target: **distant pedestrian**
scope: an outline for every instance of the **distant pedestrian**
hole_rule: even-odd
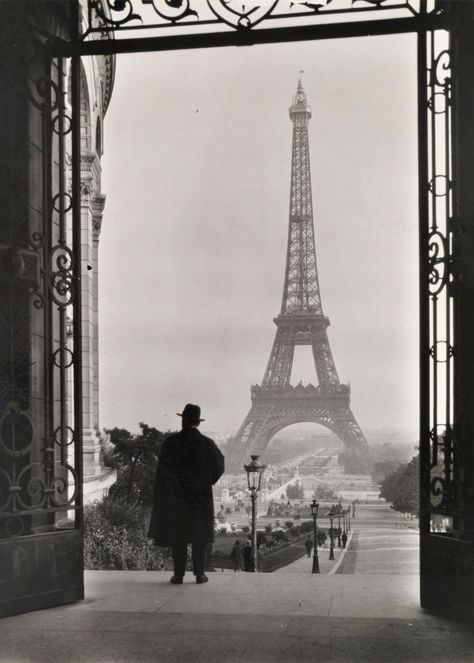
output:
[[[346,532],[343,532],[342,536],[341,536],[343,548],[344,549],[346,548],[347,538],[348,538]]]
[[[255,568],[254,563],[252,552],[252,546],[250,540],[247,540],[243,548],[242,554],[243,558],[244,567],[244,571],[249,572],[255,572]]]
[[[307,556],[309,559],[311,556],[311,554],[313,546],[313,541],[312,541],[310,536],[308,535],[306,540],[305,541],[305,545]]]
[[[231,550],[231,562],[234,572],[241,571],[242,567],[242,553],[241,549],[240,540],[236,540]]]
[[[198,405],[187,404],[182,413],[177,415],[182,418],[182,430],[165,439],[160,453],[155,480],[152,513],[148,536],[153,539],[157,546],[172,547],[174,574],[169,582],[176,584],[182,584],[186,566],[188,542],[192,544],[193,571],[198,584],[207,582],[208,578],[205,573],[207,547],[214,539],[214,514],[212,488],[224,471],[224,457],[213,441],[201,434],[197,427],[204,420],[200,418],[201,411]]]
[[[212,564],[213,547],[213,543],[209,542],[206,546],[205,568],[205,571],[210,572],[217,572],[217,570]]]
[[[260,544],[257,544],[257,569],[259,572],[263,572],[264,570],[265,565],[264,560],[264,556],[260,548]]]

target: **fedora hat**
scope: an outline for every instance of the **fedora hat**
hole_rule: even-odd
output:
[[[196,424],[206,420],[200,418],[201,412],[200,406],[188,403],[185,406],[182,413],[175,413],[182,418],[184,422],[185,421],[192,424]]]

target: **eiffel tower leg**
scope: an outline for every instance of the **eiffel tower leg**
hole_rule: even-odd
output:
[[[270,438],[268,431],[267,420],[273,409],[272,405],[252,405],[252,406],[243,423],[230,444],[226,454],[226,468],[229,473],[241,473],[243,470],[243,465],[249,461],[250,454],[257,453],[261,454],[265,450]]]
[[[349,406],[341,411],[331,413],[335,426],[335,431],[340,438],[344,442],[344,447],[339,456],[339,460],[344,467],[346,473],[351,474],[365,474],[369,472],[369,448],[366,440]]]

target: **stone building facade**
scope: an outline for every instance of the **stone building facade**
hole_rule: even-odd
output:
[[[104,120],[112,94],[115,72],[115,55],[83,57],[80,64],[81,183],[81,206],[82,310],[82,363],[83,443],[84,493],[85,503],[100,497],[115,480],[115,473],[104,466],[102,459],[102,437],[99,418],[99,243],[106,197],[101,188],[102,158],[104,146]],[[70,396],[69,405],[71,416],[73,411],[72,400]]]

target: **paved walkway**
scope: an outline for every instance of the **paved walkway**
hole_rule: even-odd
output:
[[[329,559],[330,552],[329,547],[324,547],[318,548],[318,556],[320,572],[322,574],[335,573],[344,559],[345,551],[334,546],[334,560]],[[273,572],[280,574],[291,574],[295,573],[302,574],[312,574],[313,556],[313,551],[309,559],[306,554],[293,562]],[[349,547],[352,533],[351,534],[347,543]]]
[[[323,661],[329,663],[471,663],[474,659],[474,639],[470,629],[424,613],[418,606],[418,578],[411,565],[406,573],[399,566],[396,574],[368,573],[374,563],[369,556],[386,554],[387,543],[374,537],[364,542],[361,535],[365,527],[370,529],[373,514],[364,518],[360,515],[355,572],[318,575],[299,571],[256,574],[212,573],[208,584],[196,585],[188,574],[182,586],[169,584],[169,573],[149,572],[86,572],[86,600],[77,604],[0,620],[0,663],[183,663],[282,663]]]
[[[410,528],[402,529],[394,529],[389,526],[376,527],[365,522],[357,528],[350,546],[337,573],[349,573],[359,575],[381,574],[386,575],[411,575],[418,579],[419,571],[419,539],[418,530]]]

